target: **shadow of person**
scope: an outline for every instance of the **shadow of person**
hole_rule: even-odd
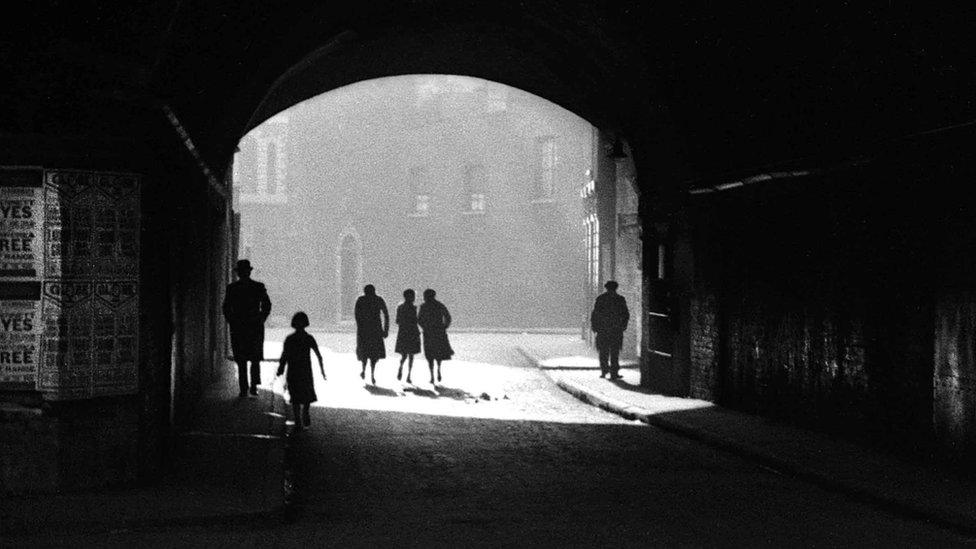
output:
[[[417,387],[405,387],[403,392],[407,392],[420,396],[430,398],[439,398],[440,395],[434,390]]]
[[[439,384],[435,386],[434,390],[439,397],[444,397],[460,401],[473,400],[477,398],[475,395],[473,395],[462,389],[445,386]]]
[[[394,397],[403,396],[402,394],[392,389],[373,385],[369,385],[365,385],[365,389],[373,395],[377,396],[381,396]]]
[[[607,380],[611,383],[623,389],[634,392],[646,394],[655,394],[655,391],[628,382],[623,379],[615,379],[611,380]]]

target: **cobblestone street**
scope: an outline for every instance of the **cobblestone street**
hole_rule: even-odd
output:
[[[102,546],[368,547],[385,546],[581,546],[842,547],[853,546],[919,547],[964,545],[967,540],[952,532],[920,522],[907,520],[790,478],[693,441],[609,413],[574,399],[521,359],[514,346],[571,336],[552,336],[452,334],[457,359],[444,363],[443,382],[431,386],[425,360],[416,363],[412,386],[396,380],[396,356],[379,362],[376,387],[362,382],[353,354],[354,334],[315,334],[324,352],[329,382],[319,382],[310,431],[291,435],[290,449],[294,499],[287,521],[111,533],[87,541]]]

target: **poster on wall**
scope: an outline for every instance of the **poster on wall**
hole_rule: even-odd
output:
[[[94,320],[93,325],[94,350],[93,369],[93,394],[97,396],[105,394],[118,394],[129,391],[137,386],[138,324],[139,303],[137,280],[121,280],[101,281],[95,282],[95,299],[93,305]]]
[[[36,388],[42,335],[40,281],[44,275],[43,216],[43,170],[36,167],[0,167],[0,388],[7,390],[32,390]]]
[[[37,383],[38,367],[41,360],[41,338],[43,330],[39,283],[19,281],[20,282],[3,282],[0,292],[0,388],[7,390],[34,390]]]
[[[37,168],[0,168],[0,281],[25,280],[38,281],[43,275],[43,208],[41,207],[43,199],[43,172]]]
[[[93,282],[84,280],[48,280],[43,283],[43,304],[42,308],[43,324],[42,361],[40,367],[38,389],[51,393],[55,398],[83,398],[91,395],[93,331]]]
[[[43,357],[38,387],[54,399],[69,399],[134,393],[138,390],[139,270],[140,178],[132,174],[70,170],[47,170],[44,181],[44,224]]]

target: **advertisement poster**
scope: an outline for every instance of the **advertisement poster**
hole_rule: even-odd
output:
[[[90,398],[96,396],[130,394],[138,391],[138,344],[140,197],[140,179],[132,174],[75,170],[47,170],[44,179],[44,269],[43,314],[44,324],[43,357],[38,387],[56,399]]]
[[[34,282],[3,282],[3,289],[0,293],[0,388],[8,390],[34,390],[37,383],[38,367],[41,360],[41,337],[43,327],[39,284]]]
[[[93,376],[93,392],[95,396],[106,394],[118,394],[132,391],[137,387],[138,325],[138,289],[137,280],[126,280],[100,281],[95,283],[95,290],[93,331],[94,345]]]
[[[56,398],[84,398],[92,395],[93,301],[93,283],[89,281],[78,281],[50,280],[43,283],[43,359],[40,367],[38,389],[52,392]]]
[[[8,390],[31,390],[36,388],[40,355],[42,327],[40,285],[44,273],[43,214],[43,170],[35,167],[0,167],[0,388]]]
[[[106,395],[132,394],[138,391],[140,178],[132,174],[78,170],[46,170],[36,167],[0,167],[0,390],[41,390],[51,399],[80,399]]]
[[[27,280],[38,281],[44,275],[43,266],[43,203],[42,170],[34,168],[2,168],[0,172],[0,281],[17,280]]]
[[[45,217],[45,268],[47,277],[86,276],[94,272],[93,264],[94,216],[91,197],[94,176],[93,172],[71,171],[46,171],[44,207]]]

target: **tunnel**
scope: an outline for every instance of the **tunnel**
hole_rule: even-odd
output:
[[[232,186],[235,150],[250,150],[245,135],[292,106],[326,92],[378,78],[424,74],[460,75],[501,83],[545,99],[593,124],[596,155],[593,185],[584,179],[579,191],[593,194],[595,207],[585,227],[603,235],[588,284],[639,273],[641,293],[632,300],[642,387],[670,396],[693,397],[893,448],[905,445],[954,460],[972,455],[976,437],[973,349],[972,205],[973,46],[966,38],[967,10],[782,6],[771,9],[685,5],[428,1],[270,5],[151,3],[148,7],[119,9],[97,2],[31,6],[30,26],[5,36],[1,174],[4,193],[3,298],[6,337],[0,357],[4,491],[14,493],[103,486],[157,477],[167,471],[172,441],[192,423],[196,403],[217,380],[233,375],[220,303],[235,261],[246,252]],[[338,286],[361,286],[361,235],[350,229],[330,242]],[[341,290],[328,315],[348,321],[348,291]],[[632,191],[637,201],[618,201],[622,189]]]

